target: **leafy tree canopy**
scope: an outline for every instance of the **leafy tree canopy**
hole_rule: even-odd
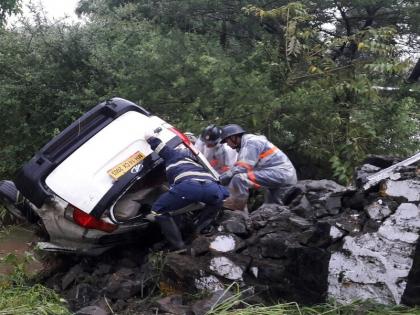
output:
[[[320,1],[297,2],[260,0],[207,1],[203,0],[149,1],[81,0],[77,12],[88,17],[88,23],[71,25],[40,20],[17,29],[0,31],[0,117],[6,127],[0,144],[3,154],[0,163],[0,174],[10,175],[42,145],[93,105],[111,96],[120,96],[137,102],[184,130],[199,132],[208,124],[238,123],[251,132],[263,133],[291,156],[301,173],[311,177],[334,176],[343,182],[349,181],[352,169],[368,154],[393,154],[406,156],[419,149],[419,88],[417,84],[407,85],[406,79],[413,64],[406,56],[418,46],[419,24],[418,20],[419,4],[415,1]]]
[[[11,15],[11,14],[19,12],[20,8],[20,0],[0,0],[0,27],[4,24],[6,17]]]

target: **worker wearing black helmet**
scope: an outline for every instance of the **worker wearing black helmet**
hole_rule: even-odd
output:
[[[221,139],[222,129],[217,126],[212,124],[204,128],[200,136],[195,145],[203,154],[210,163],[213,168],[220,174],[221,174],[229,170],[235,163],[237,158],[237,154],[236,150],[231,149],[227,144],[222,144]]]
[[[296,170],[288,157],[264,136],[251,134],[247,134],[243,128],[236,124],[230,124],[222,127],[221,143],[226,143],[233,149],[238,150],[238,159],[234,166],[229,171],[222,174],[219,180],[224,185],[229,185],[230,192],[231,196],[224,202],[225,207],[234,210],[245,210],[249,194],[249,189],[253,188],[257,189],[262,188],[266,188],[266,203],[281,203],[284,193],[297,183]]]

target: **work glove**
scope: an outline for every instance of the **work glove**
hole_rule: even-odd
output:
[[[146,129],[144,133],[144,136],[143,136],[146,141],[150,138],[155,136],[155,134],[153,130]]]
[[[219,177],[219,181],[222,185],[227,186],[230,182],[233,176],[233,173],[230,171],[226,171],[228,172],[222,173]]]
[[[155,150],[162,141],[159,138],[152,136],[150,137],[146,140],[149,144],[152,150]]]

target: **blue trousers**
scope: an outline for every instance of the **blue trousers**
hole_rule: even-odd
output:
[[[223,186],[215,182],[210,181],[202,182],[190,179],[187,179],[175,185],[168,191],[160,196],[153,205],[152,210],[161,214],[170,212],[184,207],[194,202],[202,202],[208,205],[217,207],[222,205],[223,200],[229,196],[227,189]]]

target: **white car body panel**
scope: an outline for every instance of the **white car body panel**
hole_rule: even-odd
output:
[[[145,132],[149,133],[159,127],[163,128],[158,136],[163,142],[167,142],[175,136],[173,132],[167,129],[173,127],[161,119],[155,116],[148,117],[138,112],[133,111],[129,111],[116,119],[100,131],[79,148],[50,173],[45,182],[48,187],[58,196],[74,206],[87,213],[90,213],[96,205],[114,184],[114,179],[106,172],[139,151],[146,156],[152,153],[149,145],[144,139]]]

